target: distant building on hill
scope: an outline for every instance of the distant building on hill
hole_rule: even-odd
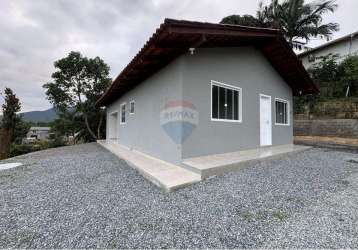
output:
[[[45,140],[49,139],[50,135],[50,127],[31,127],[28,132],[27,135],[27,139],[32,138],[32,140]]]
[[[330,54],[338,54],[339,58],[338,62],[344,60],[347,56],[354,55],[358,55],[358,31],[353,33],[345,36],[308,50],[298,55],[306,69],[310,68],[314,64],[318,62],[320,57],[329,55]]]

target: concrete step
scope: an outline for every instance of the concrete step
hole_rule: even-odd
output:
[[[192,184],[201,181],[201,176],[181,167],[175,165],[150,156],[146,154],[133,150],[131,150],[119,144],[105,141],[106,140],[102,140],[96,142],[100,145],[105,148],[114,154],[121,159],[125,160],[130,166],[134,168],[140,173],[147,179],[159,187],[163,189],[167,192],[170,192],[175,190]]]
[[[286,145],[275,146],[235,152],[222,154],[218,154],[198,157],[188,158],[183,160],[183,166],[189,170],[194,172],[200,175],[204,179],[216,175],[224,174],[224,173],[242,168],[249,164],[281,156],[285,154],[293,153],[309,149],[310,147],[290,144]]]

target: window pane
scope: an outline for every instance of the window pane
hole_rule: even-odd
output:
[[[121,116],[121,122],[124,123],[125,123],[125,115],[126,105],[122,105]]]
[[[226,97],[225,99],[226,93],[225,88],[219,87],[219,119],[226,119],[226,115],[225,117],[226,112],[225,101]]]
[[[212,118],[217,119],[218,117],[218,87],[213,85],[212,88]]]
[[[133,102],[131,102],[130,107],[130,113],[134,113],[134,107],[135,103]]]
[[[288,113],[287,104],[286,102],[276,101],[275,104],[276,102],[275,108],[276,106],[276,123],[281,124],[288,124]]]
[[[236,120],[238,121],[240,116],[239,113],[239,92],[240,91],[229,88],[216,86],[217,85],[212,85],[212,118],[214,119],[229,120]]]
[[[282,111],[281,107],[280,102],[276,101],[276,123],[282,123]]]
[[[227,117],[226,119],[232,120],[233,118],[233,93],[234,91],[230,89],[227,89],[226,98]]]
[[[234,107],[233,109],[234,113],[234,120],[239,120],[239,93],[238,91],[234,91],[234,98],[233,103],[234,101]]]

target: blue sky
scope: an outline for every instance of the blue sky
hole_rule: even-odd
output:
[[[79,0],[75,1],[67,0],[38,0],[34,1],[26,0],[0,0],[0,29],[1,33],[0,44],[0,87],[1,91],[6,86],[12,88],[21,99],[23,111],[42,110],[50,107],[45,95],[42,85],[50,80],[50,75],[54,71],[53,62],[71,51],[79,51],[89,57],[100,56],[111,68],[111,76],[115,77],[137,52],[144,43],[166,17],[180,19],[214,22],[219,22],[223,17],[233,14],[255,14],[259,0],[159,0],[107,0],[103,1],[87,0]],[[324,22],[339,22],[341,30],[333,36],[336,38],[358,30],[358,20],[355,13],[358,8],[358,0],[338,0],[339,8],[335,13],[325,16]],[[314,40],[310,45],[315,46],[326,41]]]

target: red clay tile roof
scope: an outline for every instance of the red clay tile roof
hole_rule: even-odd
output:
[[[259,28],[234,25],[228,25],[186,21],[181,20],[165,19],[165,20],[133,59],[115,79],[110,87],[97,102],[97,106],[104,106],[108,105],[158,71],[182,54],[187,53],[189,48],[231,47],[248,46],[254,46],[259,49],[285,81],[290,85],[295,95],[311,93],[317,93],[318,90],[299,60],[279,31],[275,29]]]

